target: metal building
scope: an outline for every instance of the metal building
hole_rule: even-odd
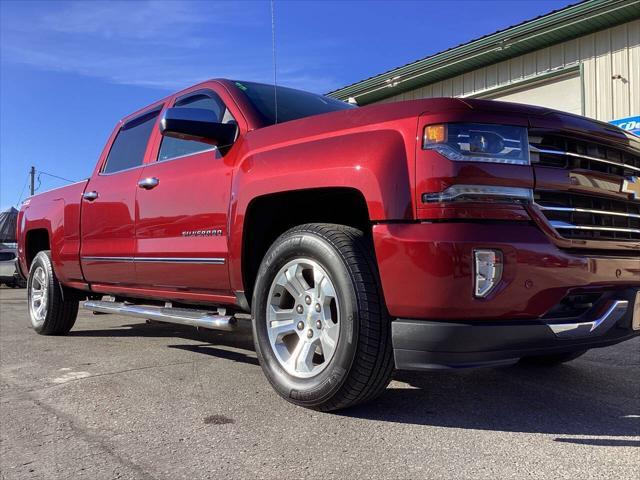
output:
[[[355,99],[360,106],[372,103],[446,96],[492,99],[546,106],[606,121],[612,121],[640,115],[640,0],[587,0],[488,35],[450,49],[333,91],[328,95],[344,100]]]

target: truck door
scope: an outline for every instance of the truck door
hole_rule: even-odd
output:
[[[98,167],[90,179],[83,195],[81,213],[81,263],[85,279],[91,283],[127,286],[135,284],[135,274],[133,258],[135,247],[135,197],[150,134],[157,121],[161,108],[157,106],[126,121],[121,125],[108,151],[104,153]]]
[[[217,148],[205,143],[162,136],[156,131],[160,145],[156,160],[147,162],[140,179],[137,197],[136,250],[135,254],[137,283],[142,288],[160,290],[184,290],[196,293],[219,294],[229,291],[227,228],[232,169],[231,154],[223,155]],[[219,96],[213,90],[203,89],[175,98],[174,107],[208,109],[214,111],[220,122],[227,123],[236,121]]]

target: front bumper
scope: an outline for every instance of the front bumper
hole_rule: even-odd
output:
[[[614,291],[629,288],[640,288],[640,257],[637,253],[611,252],[604,254],[560,249],[540,230],[529,222],[470,222],[459,222],[379,224],[373,226],[373,239],[386,306],[392,317],[423,320],[465,321],[476,320],[497,321],[534,320],[543,316],[553,308],[568,294],[575,291]],[[486,248],[501,250],[504,261],[502,280],[486,298],[475,298],[474,291],[473,250]]]
[[[605,295],[588,311],[577,317],[556,319],[547,318],[534,321],[496,322],[481,321],[451,322],[398,319],[392,323],[392,334],[396,369],[413,370],[491,366],[513,363],[524,356],[547,355],[607,346],[624,341],[640,334],[640,330],[633,330],[633,310],[638,297],[637,289],[630,288]]]
[[[550,354],[606,346],[631,338],[640,332],[632,330],[632,314],[636,293],[640,288],[640,255],[621,252],[599,253],[561,249],[530,222],[425,222],[421,223],[381,224],[373,226],[373,238],[386,306],[394,321],[392,325],[393,343],[397,369],[413,369],[480,366],[512,362],[524,356]],[[504,258],[502,280],[486,298],[475,298],[474,291],[473,250],[485,248],[501,250]],[[595,297],[588,310],[564,309],[566,300],[582,294]],[[599,323],[597,328],[587,324],[602,318],[611,302],[627,302],[622,314]]]

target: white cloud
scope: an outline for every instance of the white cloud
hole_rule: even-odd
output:
[[[223,77],[270,82],[273,78],[271,50],[271,23],[267,2],[234,2],[148,0],[135,2],[111,1],[49,2],[29,9],[30,2],[22,2],[23,8],[2,9],[2,62],[17,63],[43,70],[69,73],[102,79],[113,83],[173,90],[213,77]],[[332,48],[320,41],[316,46],[294,46],[293,51],[280,64],[278,79],[281,84],[321,92],[337,87],[336,80],[322,71],[323,61],[330,58]]]
[[[175,36],[188,30],[190,26],[213,20],[197,13],[200,9],[190,8],[191,3],[179,1],[168,1],[148,0],[143,2],[120,1],[82,1],[70,3],[66,8],[45,14],[40,18],[42,25],[56,32],[72,34],[83,34],[96,35],[107,39],[116,38],[125,38],[153,40],[165,35]]]

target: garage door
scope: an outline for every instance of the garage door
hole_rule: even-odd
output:
[[[534,105],[552,108],[580,115],[582,112],[582,106],[581,83],[579,74],[574,75],[565,76],[538,83],[531,84],[517,89],[501,92],[497,94],[484,96],[482,98]]]

